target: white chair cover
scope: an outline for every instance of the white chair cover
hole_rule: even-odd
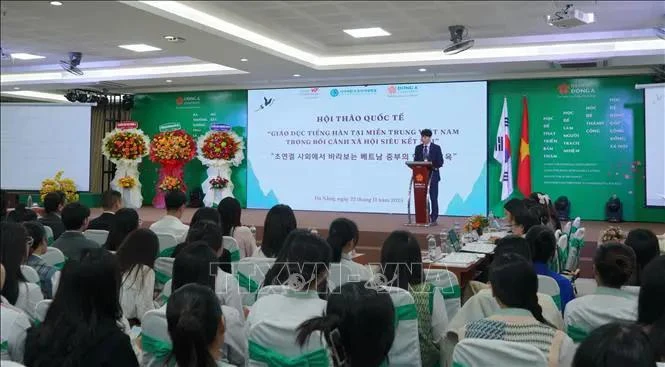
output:
[[[168,257],[158,257],[155,261],[154,266],[156,281],[155,283],[164,284],[173,277],[173,268],[174,258]]]
[[[444,269],[425,269],[425,281],[440,289],[445,301],[447,315],[449,320],[452,320],[459,310],[461,306],[461,289],[457,278],[455,274]]]
[[[47,264],[61,269],[66,259],[62,251],[57,248],[53,247],[48,247],[47,252],[40,256]]]
[[[159,249],[160,253],[165,250],[168,249],[174,248],[178,243],[176,237],[171,234],[165,233],[156,233],[157,236],[159,241]]]
[[[169,279],[164,285],[162,290],[156,301],[157,303],[160,307],[165,304],[166,304],[172,292],[172,279]]]
[[[83,232],[83,233],[86,238],[99,244],[100,246],[105,244],[106,241],[109,234],[109,232],[105,230],[101,230],[89,229]]]
[[[560,293],[560,289],[558,283],[553,278],[546,276],[542,275],[538,275],[538,292],[550,295],[559,309],[560,311],[562,308]]]
[[[53,297],[55,297],[58,287],[60,278],[61,276],[61,271],[56,271],[51,278],[52,286],[52,293]]]
[[[409,292],[400,288],[387,286],[383,288],[389,293],[395,308],[396,328],[394,341],[388,355],[389,363],[394,366],[417,367],[421,367],[420,343],[419,341],[417,311],[414,300]]]
[[[49,226],[44,226],[44,229],[46,234],[47,244],[50,245],[54,242],[54,234],[52,228]]]
[[[229,251],[230,252],[231,262],[233,263],[239,261],[241,258],[239,247],[235,238],[234,238],[230,236],[224,236],[223,239],[223,248]]]
[[[275,259],[271,258],[245,257],[235,264],[235,276],[238,281],[240,288],[242,303],[245,306],[250,306],[254,304],[258,290],[260,289],[266,274],[274,263]]]
[[[40,283],[40,280],[39,275],[35,269],[27,265],[21,265],[21,272],[28,282],[38,284]]]
[[[508,366],[548,367],[548,362],[546,357],[539,349],[534,346],[522,343],[482,339],[464,339],[456,345],[453,354],[453,367],[460,367]]]
[[[40,322],[44,321],[49,308],[52,302],[51,298],[46,300],[43,300],[37,303],[35,310],[35,313],[37,318]]]

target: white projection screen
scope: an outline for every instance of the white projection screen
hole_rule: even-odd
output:
[[[54,176],[58,171],[64,171],[64,177],[73,179],[79,191],[90,191],[90,153],[91,105],[39,103],[1,103],[0,108],[0,150],[1,154],[0,187],[6,190],[39,190],[43,179]]]
[[[665,207],[665,101],[665,84],[658,84],[654,85],[644,85],[645,101],[645,117],[646,183],[646,205],[652,207]]]

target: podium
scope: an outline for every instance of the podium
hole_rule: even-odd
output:
[[[430,172],[433,163],[425,161],[410,161],[405,164],[412,169],[411,181],[409,189],[408,208],[408,223],[405,225],[418,226],[430,226],[430,220],[429,195]],[[415,225],[411,220],[411,183],[412,185],[414,198],[415,212]]]

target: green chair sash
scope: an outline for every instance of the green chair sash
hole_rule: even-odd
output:
[[[171,247],[163,250],[159,253],[158,257],[172,257],[172,255],[175,249],[175,247]]]
[[[61,270],[63,269],[65,262],[59,262],[61,263],[57,263],[53,265],[56,269]]]
[[[329,359],[326,350],[323,348],[295,357],[289,357],[279,354],[279,353],[264,347],[250,340],[249,343],[249,355],[251,360],[265,363],[272,367],[329,367]]]
[[[141,343],[143,351],[149,353],[159,359],[163,359],[169,356],[172,350],[172,346],[170,342],[164,341],[150,336],[143,333],[141,335]]]
[[[440,288],[440,291],[444,299],[448,299],[461,298],[461,289],[459,285],[452,285],[454,286],[444,288]]]
[[[551,296],[558,309],[561,311],[562,309],[561,297],[560,294],[555,295]]]
[[[234,251],[230,253],[230,256],[231,262],[236,262],[240,261],[240,254],[238,249],[235,249]]]
[[[157,283],[162,284],[166,284],[171,278],[170,276],[166,274],[159,271],[155,270],[155,278]]]
[[[258,291],[260,287],[260,284],[256,282],[249,277],[239,272],[237,273],[236,274],[236,279],[238,280],[239,286],[245,289],[251,293],[254,293]]]
[[[567,328],[567,333],[575,343],[579,343],[583,341],[588,335],[588,332],[584,329],[580,327],[573,325],[569,325]]]
[[[6,340],[2,340],[2,342],[0,344],[0,352],[4,353],[8,352],[8,341]]]

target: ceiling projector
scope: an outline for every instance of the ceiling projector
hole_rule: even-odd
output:
[[[571,28],[583,25],[594,23],[595,19],[594,13],[591,12],[587,13],[578,9],[574,9],[572,4],[568,4],[565,8],[552,14],[546,16],[546,19],[549,25],[559,28]]]

